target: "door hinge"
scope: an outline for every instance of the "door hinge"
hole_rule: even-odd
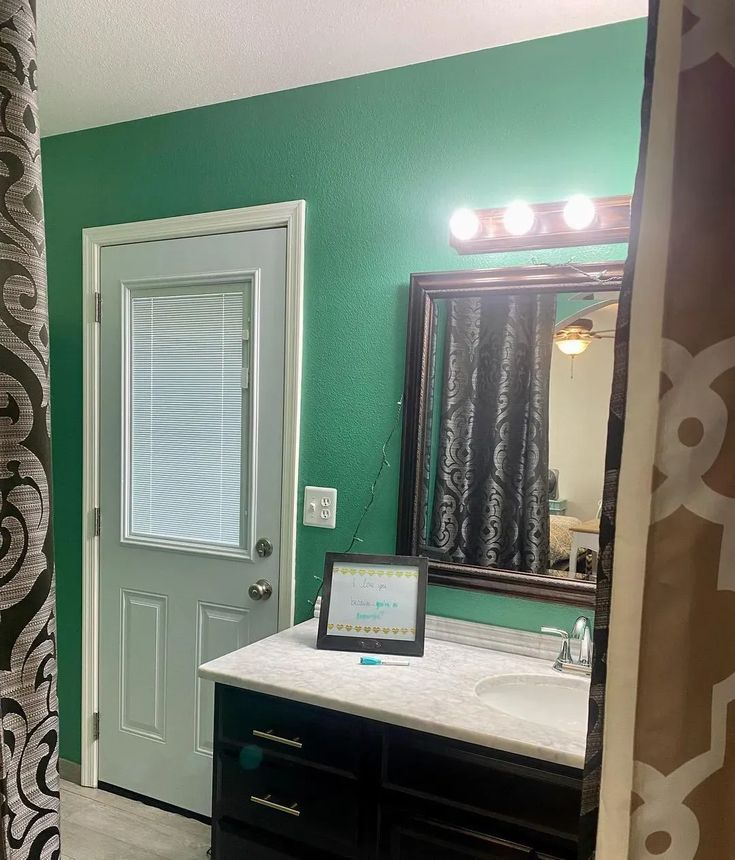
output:
[[[101,510],[98,506],[94,510],[94,536],[98,538],[101,534]]]
[[[94,712],[92,719],[92,726],[93,740],[98,741],[100,737],[100,716],[99,712]]]
[[[94,292],[94,317],[95,323],[101,323],[102,313],[102,299],[101,292]]]

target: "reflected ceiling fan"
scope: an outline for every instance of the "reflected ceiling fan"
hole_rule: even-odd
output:
[[[599,330],[594,329],[592,320],[585,318],[579,318],[564,326],[554,334],[554,342],[562,353],[573,357],[584,352],[595,339],[614,339],[615,329]]]
[[[579,318],[565,325],[554,334],[554,342],[562,353],[571,357],[570,378],[574,378],[574,361],[575,357],[585,352],[594,339],[613,339],[615,335],[615,329],[599,330],[594,329],[592,320],[585,318]]]

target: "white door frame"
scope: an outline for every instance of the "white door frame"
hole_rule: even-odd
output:
[[[99,542],[95,527],[95,512],[99,505],[99,406],[100,325],[96,322],[97,295],[100,291],[100,271],[101,249],[107,246],[279,227],[286,227],[287,233],[285,347],[284,416],[278,628],[283,629],[293,624],[294,604],[302,342],[302,321],[304,262],[305,200],[298,200],[222,211],[84,229],[82,233],[83,273],[83,432],[82,685],[81,718],[81,784],[96,788],[98,780],[98,742],[95,737],[95,715],[98,711],[99,639]]]

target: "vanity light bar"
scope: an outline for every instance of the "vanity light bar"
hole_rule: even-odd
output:
[[[628,241],[630,231],[631,197],[627,196],[592,198],[595,210],[594,218],[588,225],[580,229],[570,227],[564,214],[569,200],[529,205],[534,217],[527,231],[519,234],[508,229],[508,207],[459,211],[464,230],[450,230],[450,244],[460,255],[496,252],[617,243]],[[522,201],[515,201],[511,206],[519,207]],[[473,234],[470,225],[476,227]]]

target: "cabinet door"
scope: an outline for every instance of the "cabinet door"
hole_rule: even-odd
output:
[[[381,857],[385,860],[535,860],[537,855],[529,846],[497,837],[487,832],[482,832],[446,822],[424,818],[420,814],[410,815],[404,811],[384,809],[381,818]]]

